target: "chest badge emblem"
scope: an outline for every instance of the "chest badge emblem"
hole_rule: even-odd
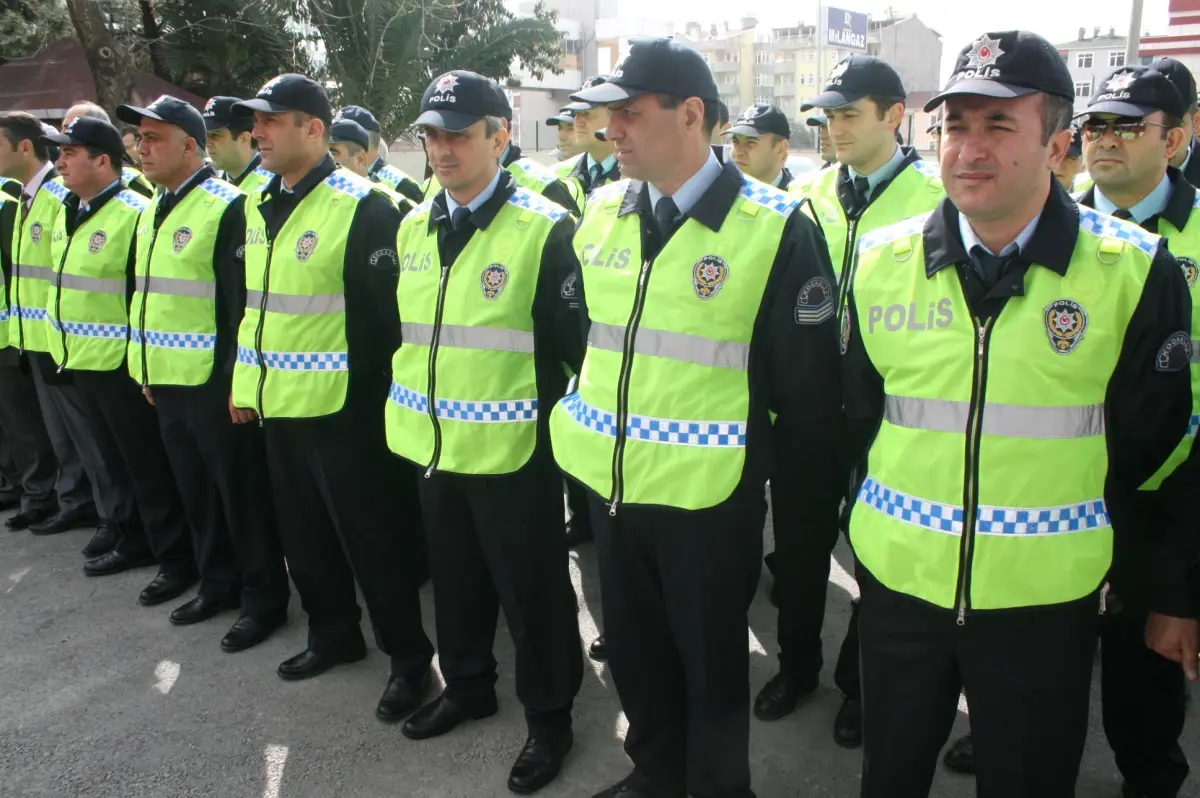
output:
[[[497,299],[506,286],[509,280],[509,272],[506,267],[498,263],[487,266],[481,273],[481,289],[485,299],[490,301]]]
[[[91,254],[98,254],[104,246],[107,240],[107,237],[104,231],[100,230],[93,233],[88,242],[88,249]]]
[[[1062,299],[1049,304],[1044,311],[1045,327],[1052,347],[1056,353],[1064,355],[1073,352],[1083,338],[1088,325],[1087,312],[1074,300]]]
[[[317,234],[311,230],[305,232],[297,241],[295,254],[298,261],[303,262],[307,261],[311,256],[315,250],[318,240]]]
[[[182,227],[175,231],[172,238],[172,243],[174,254],[180,254],[192,238],[193,234],[190,228]]]
[[[721,257],[714,255],[706,255],[694,264],[692,272],[693,286],[697,296],[702,300],[709,300],[717,294],[726,281],[729,274],[729,268],[727,264]]]

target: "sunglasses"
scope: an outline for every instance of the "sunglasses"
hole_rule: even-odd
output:
[[[1110,129],[1116,139],[1127,141],[1136,140],[1145,134],[1148,126],[1152,126],[1166,129],[1166,125],[1138,118],[1121,117],[1109,120],[1090,119],[1084,122],[1082,130],[1089,142],[1098,142]]]

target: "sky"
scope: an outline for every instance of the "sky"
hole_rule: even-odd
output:
[[[1052,0],[1001,0],[991,3],[966,3],[945,0],[834,0],[827,5],[884,17],[890,5],[898,15],[915,13],[928,25],[941,34],[943,43],[942,72],[943,80],[949,75],[958,51],[986,31],[1021,29],[1033,30],[1057,44],[1075,39],[1081,26],[1091,32],[1096,25],[1105,33],[1113,25],[1120,36],[1128,33],[1132,0],[1087,0],[1083,2]],[[744,0],[736,3],[718,0],[620,0],[619,12],[622,17],[645,17],[676,22],[680,25],[691,20],[709,23],[740,17],[744,8],[768,26],[814,22],[817,16],[817,0],[802,0],[798,3],[757,0]],[[1144,0],[1141,29],[1153,33],[1162,33],[1166,29],[1168,0]]]

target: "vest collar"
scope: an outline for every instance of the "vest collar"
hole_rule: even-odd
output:
[[[1157,232],[1157,219],[1162,218],[1169,222],[1178,230],[1183,230],[1191,216],[1196,195],[1196,189],[1185,179],[1184,174],[1178,168],[1168,166],[1167,176],[1171,183],[1171,192],[1164,210],[1159,214],[1146,220],[1141,226],[1153,232]],[[1079,199],[1078,204],[1091,208],[1095,208],[1095,188],[1093,184]]]
[[[873,187],[869,194],[868,201],[862,212],[872,204],[877,201],[893,182],[899,178],[913,164],[921,160],[919,153],[914,148],[902,146],[897,149],[903,156],[890,175]],[[857,202],[848,166],[844,164],[839,164],[835,186],[839,202],[844,210],[852,209],[856,207]]]
[[[69,193],[64,203],[68,213],[65,218],[69,232],[72,232],[100,211],[108,201],[115,197],[120,191],[124,190],[123,182],[117,179],[89,201],[86,211],[81,215],[77,214],[81,203],[79,197],[73,193]]]
[[[261,155],[256,151],[252,158],[239,174],[230,181],[236,186],[240,186],[243,181],[261,164]]]
[[[731,161],[723,165],[720,174],[685,216],[699,222],[713,231],[718,232],[742,189],[743,179],[741,173]],[[617,216],[622,217],[638,211],[646,219],[653,220],[653,212],[650,206],[648,186],[642,181],[630,180]]]
[[[498,183],[491,197],[470,214],[469,221],[480,230],[486,230],[516,190],[516,185],[512,176],[506,169],[500,169]],[[443,188],[433,199],[428,221],[427,232],[432,233],[439,224],[450,222],[446,201],[446,192]]]
[[[1039,221],[1028,244],[1021,252],[1021,260],[1050,269],[1061,276],[1065,275],[1073,255],[1078,233],[1078,211],[1069,195],[1055,180],[1051,180],[1051,187]],[[947,196],[929,216],[924,227],[926,277],[931,277],[943,268],[968,262],[959,230],[959,212]]]
[[[502,155],[501,164],[501,168],[504,169],[522,158],[522,151],[520,147],[510,141],[505,151]]]
[[[338,167],[332,156],[326,155],[311,171],[292,188],[290,193],[299,201],[303,199],[306,195],[329,176]],[[274,197],[278,197],[283,192],[281,175],[275,175],[268,185],[264,193],[268,193]]]

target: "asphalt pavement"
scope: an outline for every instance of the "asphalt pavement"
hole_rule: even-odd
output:
[[[260,647],[238,654],[223,654],[217,643],[236,617],[232,612],[193,627],[173,628],[166,618],[182,600],[157,608],[138,607],[135,597],[156,571],[144,569],[104,578],[85,578],[79,551],[92,533],[84,530],[44,539],[0,530],[0,797],[238,798],[445,797],[505,796],[507,772],[525,739],[524,717],[513,687],[513,647],[502,622],[497,635],[499,715],[464,725],[446,737],[416,743],[372,716],[388,675],[388,659],[374,649],[366,660],[300,683],[285,683],[274,674],[277,664],[305,647],[305,617],[294,594],[288,625]],[[791,717],[769,724],[752,720],[751,752],[754,787],[760,797],[856,798],[862,754],[834,745],[830,728],[841,699],[832,682],[832,668],[847,621],[854,584],[846,572],[848,554],[843,545],[836,551],[824,637],[826,660],[821,689]],[[575,746],[558,781],[539,794],[548,798],[586,798],[627,774],[629,766],[622,750],[625,721],[607,668],[588,660],[575,712]],[[1121,781],[1100,729],[1098,681],[1093,688],[1092,728],[1077,792],[1081,798],[1119,798]],[[749,617],[748,644],[754,692],[773,674],[775,666],[775,612],[765,597],[770,578],[765,575]],[[570,555],[584,645],[594,637],[600,613],[597,570],[592,546]],[[932,798],[975,795],[971,779],[939,771]],[[1200,725],[1192,717],[1183,738],[1191,761],[1200,763]],[[426,627],[433,638],[433,597],[428,586],[423,592]],[[1192,778],[1183,795],[1200,797],[1200,780]],[[961,712],[954,736],[967,729]]]

